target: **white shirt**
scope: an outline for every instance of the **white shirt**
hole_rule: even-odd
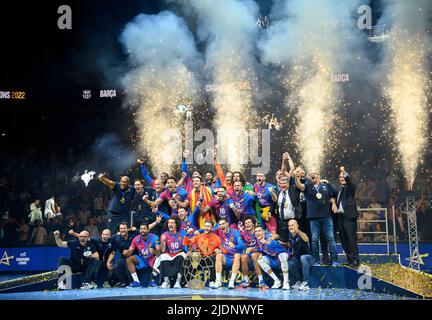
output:
[[[45,205],[45,207],[44,214],[46,218],[48,216],[48,214],[55,215],[55,202],[53,198],[49,198],[51,199],[46,200]]]
[[[339,213],[344,213],[344,210],[342,205],[342,201],[341,200],[338,208],[337,211]],[[337,201],[339,201],[339,199],[343,190],[344,189],[341,189],[338,194]]]
[[[282,213],[282,209],[281,207],[284,194],[285,192],[285,199],[286,197],[284,209],[284,214],[283,218],[282,216],[279,218],[286,220],[291,219],[295,217],[295,209],[291,202],[288,192],[288,190],[284,191],[286,192],[282,191],[279,194],[278,201],[279,213]]]

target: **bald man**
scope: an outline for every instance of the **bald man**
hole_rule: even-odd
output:
[[[99,263],[97,283],[98,287],[103,287],[104,282],[107,281],[112,288],[116,282],[113,267],[112,259],[110,257],[114,251],[114,246],[113,241],[111,235],[111,231],[108,229],[104,229],[100,237],[94,237],[90,238],[90,241],[95,244],[99,257]],[[69,234],[74,236],[79,239],[80,234],[70,230]]]
[[[112,190],[111,197],[107,214],[108,218],[108,226],[112,234],[116,233],[119,226],[121,222],[130,220],[130,214],[132,202],[134,198],[136,191],[134,186],[130,185],[130,181],[129,177],[125,176],[121,177],[120,182],[115,182],[110,180],[106,177],[106,173],[100,173],[98,176],[99,181],[100,181],[107,186]]]
[[[82,231],[79,235],[79,239],[77,240],[63,241],[60,237],[60,233],[57,229],[54,233],[56,243],[58,247],[66,248],[70,248],[71,252],[71,258],[61,257],[59,260],[59,268],[62,266],[70,266],[72,274],[80,272],[83,274],[83,281],[80,289],[86,290],[95,288],[91,283],[91,282],[96,279],[99,266],[99,255],[96,246],[90,239],[88,231]],[[70,286],[69,289],[63,281],[58,281],[58,290],[72,289]]]
[[[295,219],[291,219],[288,223],[289,235],[288,242],[288,246],[292,248],[293,255],[289,261],[289,270],[290,276],[294,281],[293,289],[304,290],[309,290],[309,276],[311,268],[314,263],[314,259],[311,253],[309,243],[309,238],[306,233],[301,231],[298,223]]]

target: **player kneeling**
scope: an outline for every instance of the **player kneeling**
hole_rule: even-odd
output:
[[[156,257],[156,253],[160,250],[160,246],[159,239],[155,234],[149,233],[149,225],[143,222],[140,226],[140,234],[133,239],[130,247],[125,254],[127,257],[126,261],[127,267],[132,277],[133,281],[129,287],[139,287],[141,286],[136,270],[139,270],[147,268],[153,268]],[[136,252],[138,254],[131,255]]]
[[[288,262],[289,256],[286,248],[279,244],[279,242],[275,240],[266,240],[263,227],[259,225],[255,227],[255,234],[258,241],[257,243],[261,251],[261,255],[258,260],[258,263],[262,270],[268,274],[274,281],[272,289],[276,289],[281,288],[282,284],[279,278],[275,274],[272,269],[280,266],[283,274],[283,289],[286,290],[290,289],[289,283],[288,270]]]
[[[226,254],[219,252],[216,255],[215,272],[216,270],[216,281],[210,287],[214,289],[220,288],[222,286],[221,279],[221,273],[224,266],[228,267],[232,267],[232,271],[228,286],[229,289],[234,289],[235,285],[235,280],[239,272],[241,255],[244,249],[244,243],[241,235],[239,231],[235,229],[229,228],[229,223],[227,219],[224,218],[219,220],[219,228],[213,232],[221,238],[222,245],[227,252]]]

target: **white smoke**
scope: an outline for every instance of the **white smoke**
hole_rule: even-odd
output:
[[[407,181],[407,189],[412,189],[416,173],[427,143],[427,126],[429,106],[428,105],[428,96],[432,87],[428,63],[431,52],[431,44],[430,31],[428,27],[432,10],[432,2],[425,0],[401,1],[391,1],[387,0],[385,10],[380,22],[390,24],[390,31],[388,39],[384,42],[385,48],[384,69],[387,74],[383,74],[384,82],[382,89],[384,95],[387,99],[392,121],[395,128],[396,147],[401,161],[401,167]]]
[[[218,149],[218,155],[225,154],[226,160],[232,170],[237,170],[248,162],[248,143],[246,131],[250,126],[253,108],[252,101],[253,91],[257,90],[255,70],[257,64],[255,46],[258,34],[256,23],[259,12],[257,4],[253,1],[226,0],[210,1],[191,0],[187,1],[177,1],[187,11],[192,11],[196,17],[197,27],[197,36],[199,41],[205,44],[205,57],[206,67],[204,71],[207,80],[218,85],[230,85],[230,90],[219,90],[213,93],[212,105],[216,110],[214,125],[217,131]],[[244,91],[245,87],[250,89]]]
[[[331,78],[333,74],[357,72],[361,67],[353,67],[353,62],[362,50],[362,45],[365,40],[364,34],[357,28],[357,18],[356,13],[360,1],[356,0],[341,1],[335,0],[322,1],[314,0],[292,1],[276,1],[272,9],[271,18],[272,24],[259,44],[262,55],[263,63],[279,65],[285,70],[285,85],[290,93],[286,100],[286,105],[289,110],[290,115],[297,118],[297,133],[295,139],[301,154],[302,160],[307,169],[320,171],[336,145],[335,138],[338,134],[338,124],[334,121],[339,116],[338,112],[342,104],[342,91],[339,83],[333,82]],[[367,61],[359,61],[362,66],[367,65]]]
[[[174,114],[177,105],[187,98],[192,100],[198,96],[198,87],[196,72],[202,65],[202,58],[195,46],[193,36],[187,27],[183,19],[170,12],[165,11],[155,15],[140,14],[131,22],[127,24],[120,38],[125,50],[130,56],[131,71],[123,78],[123,85],[127,90],[131,104],[137,106],[136,119],[139,132],[139,151],[148,155],[152,163],[152,167],[158,173],[162,171],[169,171],[174,159],[181,157],[181,148],[168,147],[173,145],[163,140],[165,129],[178,129],[182,127],[182,119]]]

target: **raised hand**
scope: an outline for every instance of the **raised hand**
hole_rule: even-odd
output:
[[[335,215],[337,212],[337,207],[336,203],[333,203],[332,206],[332,211]]]
[[[156,222],[159,223],[162,221],[163,216],[162,215],[158,215],[156,218]]]

